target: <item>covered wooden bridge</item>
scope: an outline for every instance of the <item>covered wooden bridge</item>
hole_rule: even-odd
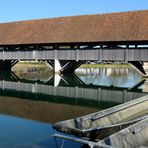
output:
[[[0,68],[10,70],[12,66],[16,63],[21,60],[35,60],[48,62],[49,64],[53,66],[55,72],[72,72],[83,63],[86,61],[113,62],[131,63],[144,74],[143,63],[148,61],[148,10],[142,11],[127,12],[107,14],[86,15],[82,16],[66,17],[46,19],[35,20],[15,22],[9,23],[0,23]]]

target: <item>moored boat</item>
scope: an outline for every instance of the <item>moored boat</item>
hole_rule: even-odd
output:
[[[148,112],[148,96],[144,96],[144,97],[139,98],[111,108],[101,111],[84,116],[73,119],[68,120],[59,122],[54,124],[52,127],[58,131],[66,133],[75,135],[84,139],[87,139],[93,141],[99,141],[121,130],[138,122],[143,120],[143,119],[147,118]]]

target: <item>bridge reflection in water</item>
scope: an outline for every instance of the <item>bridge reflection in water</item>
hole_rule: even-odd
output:
[[[49,122],[51,123],[79,116],[93,112],[119,104],[138,98],[147,94],[147,92],[142,92],[142,89],[139,88],[139,86],[145,83],[145,79],[140,81],[132,87],[128,88],[129,87],[105,86],[91,84],[87,84],[83,81],[78,76],[74,75],[63,75],[59,76],[59,75],[50,76],[45,80],[41,81],[37,80],[29,80],[18,77],[15,73],[10,73],[6,74],[1,74],[0,79],[0,96],[7,96],[4,98],[0,97],[1,104],[0,107],[0,112],[6,114],[10,114],[27,118],[38,120],[45,122]]]

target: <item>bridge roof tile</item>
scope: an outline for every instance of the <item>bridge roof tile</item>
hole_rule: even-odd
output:
[[[17,44],[29,44],[52,43],[72,43],[89,42],[93,42],[126,41],[148,41],[148,10],[141,11],[126,12],[106,14],[86,15],[70,17],[66,17],[46,19],[35,20],[15,22],[9,23],[0,23],[0,45]]]

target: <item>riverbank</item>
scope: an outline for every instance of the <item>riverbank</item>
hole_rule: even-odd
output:
[[[22,62],[18,62],[15,66],[14,64],[13,68],[21,68],[26,67],[24,68],[29,67],[36,67],[34,66],[39,67],[47,67],[47,66],[44,62],[32,61],[24,61],[26,62],[20,61]]]
[[[131,66],[128,64],[114,64],[110,63],[112,64],[83,64],[79,67],[82,68],[127,68]],[[32,62],[27,61],[25,62],[18,62],[13,68],[13,69],[20,68],[18,69],[27,68],[35,67],[42,68],[46,68],[48,67],[47,64],[43,63],[45,62],[40,62],[36,61]],[[51,69],[50,65],[49,68]]]
[[[128,68],[131,66],[128,64],[83,64],[79,67],[82,68]]]

